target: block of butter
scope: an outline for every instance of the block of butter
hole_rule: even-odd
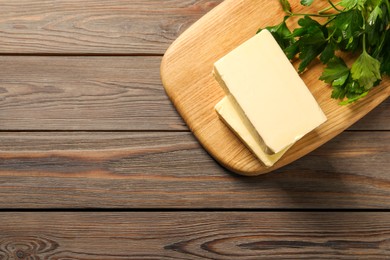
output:
[[[284,154],[288,150],[289,146],[280,152],[271,155],[266,153],[262,143],[259,139],[259,136],[256,132],[253,127],[248,127],[249,123],[247,118],[239,110],[240,108],[235,105],[235,102],[231,95],[227,95],[215,106],[217,112],[220,117],[224,122],[246,145],[259,160],[263,162],[265,166],[270,167],[274,165]]]
[[[243,118],[247,118],[248,122],[246,126],[256,137],[265,153],[272,154],[282,152],[308,133],[326,121],[326,117],[316,101],[272,35],[268,30],[264,30],[223,57],[214,64],[214,73],[215,77],[226,93],[230,95],[234,101],[233,105]]]

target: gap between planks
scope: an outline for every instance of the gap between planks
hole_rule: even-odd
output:
[[[155,207],[157,208],[34,208],[0,208],[0,213],[14,213],[33,212],[31,213],[47,212],[60,213],[60,212],[101,213],[119,212],[128,213],[145,213],[154,212],[169,213],[171,212],[182,213],[190,212],[199,213],[230,212],[231,213],[247,212],[260,213],[282,213],[286,212],[307,213],[314,213],[318,212],[337,213],[390,213],[390,209],[379,209],[371,208],[361,209],[355,208],[346,209],[324,208],[161,208]]]

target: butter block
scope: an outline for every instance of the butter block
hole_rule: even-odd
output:
[[[270,154],[281,152],[327,120],[325,115],[303,81],[268,30],[264,30],[259,33],[229,53],[214,64],[214,76],[228,95],[229,93],[240,108],[239,112],[243,113],[242,117],[246,117],[249,122],[248,128],[253,128],[251,132],[255,131],[266,147],[265,151]]]
[[[240,139],[246,146],[266,167],[270,167],[274,165],[284,154],[290,147],[290,146],[277,153],[271,155],[266,153],[261,140],[259,140],[259,136],[252,127],[248,127],[250,124],[245,116],[236,109],[235,101],[230,94],[221,100],[215,107],[216,110],[219,116],[224,122]]]

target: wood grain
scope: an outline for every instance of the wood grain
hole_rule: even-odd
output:
[[[0,213],[0,259],[108,259],[112,260],[127,259],[209,259],[217,260],[232,259],[362,259],[387,259],[390,254],[390,213],[348,213],[270,212],[266,213],[256,212],[177,212],[170,213],[152,212],[122,212],[118,213],[80,212],[39,212],[35,213]]]
[[[157,0],[151,1],[133,0],[129,1],[115,0],[110,1],[88,0],[81,1],[73,0],[60,0],[55,2],[44,0],[21,0],[15,1],[1,0],[0,5],[2,9],[0,16],[0,53],[71,53],[76,54],[80,53],[141,54],[163,54],[172,41],[190,25],[215,6],[222,0]]]
[[[178,116],[167,97],[161,83],[158,70],[161,59],[160,57],[82,57],[0,56],[0,130],[186,130],[184,123]]]
[[[168,99],[162,86],[159,74],[160,57],[60,57],[28,56],[0,56],[0,130],[138,130],[188,130]],[[356,124],[352,129],[359,130],[390,130],[390,116],[388,112],[390,105],[390,99],[377,108],[364,119]]]
[[[347,132],[305,157],[271,174],[252,178],[241,177],[231,174],[218,165],[200,146],[191,133],[184,132],[172,133],[153,132],[149,133],[71,132],[32,132],[0,133],[0,208],[180,208],[250,208],[255,209],[278,208],[331,208],[340,209],[367,208],[384,209],[390,207],[390,132],[368,132]]]
[[[248,39],[254,36],[259,28],[280,22],[284,14],[280,6],[273,1],[243,0],[244,1],[226,0],[193,25],[176,40],[167,51],[163,59],[161,67],[161,74],[163,83],[168,95],[191,130],[204,147],[214,158],[231,171],[244,175],[258,175],[273,171],[296,160],[322,145],[349,127],[390,96],[390,79],[385,77],[380,86],[372,90],[368,96],[361,101],[349,106],[339,106],[337,101],[331,99],[331,89],[326,87],[325,83],[318,80],[323,70],[322,63],[312,64],[310,70],[303,74],[302,78],[314,96],[328,118],[326,122],[294,144],[274,166],[267,168],[259,161],[218,117],[214,109],[215,105],[226,95],[212,75],[213,66],[215,62]],[[307,12],[312,13],[324,7],[326,2],[315,2]],[[291,2],[295,12],[302,13],[302,7],[297,0]]]

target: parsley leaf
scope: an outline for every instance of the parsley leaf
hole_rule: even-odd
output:
[[[297,54],[298,52],[299,54],[299,44],[298,42],[294,42],[294,43],[285,49],[284,50],[285,53],[288,58],[288,59],[292,60]]]
[[[372,0],[373,4],[369,7],[374,9],[369,15],[367,19],[367,22],[365,26],[365,32],[367,36],[367,42],[369,50],[373,50],[370,54],[375,58],[378,58],[383,48],[384,42],[386,37],[385,32],[389,24],[389,18],[390,20],[389,11],[386,5],[385,1],[379,0]],[[373,1],[376,1],[375,4]]]
[[[325,64],[329,62],[334,56],[335,54],[336,46],[334,42],[335,41],[330,40],[328,44],[323,51],[320,56],[320,60]]]
[[[301,0],[300,3],[305,6],[310,6],[313,2],[315,0]]]
[[[336,99],[344,99],[344,98],[346,94],[346,90],[343,85],[339,86],[333,86],[332,95],[331,93],[331,98]]]
[[[365,51],[364,51],[354,63],[351,68],[351,74],[353,79],[357,81],[360,85],[362,87],[366,90],[370,90],[378,80],[381,80],[380,66],[380,62],[376,59],[372,57]]]
[[[342,59],[337,57],[333,57],[328,63],[327,66],[324,70],[323,74],[321,75],[320,80],[322,80],[326,82],[327,83],[332,85],[333,89],[331,96],[332,98],[339,99],[343,99],[345,96],[347,92],[345,84],[350,75],[350,70]]]
[[[346,97],[348,98],[344,101],[340,102],[340,105],[346,105],[356,101],[361,98],[367,95],[368,91],[364,88],[362,88],[359,82],[353,78],[351,71],[342,59],[338,57],[334,57],[328,62],[327,66],[324,71],[320,78],[327,83],[332,85],[332,92],[331,97],[337,99],[343,99]]]
[[[378,18],[382,18],[383,14],[381,7],[378,5],[376,5],[374,9],[370,14],[367,21],[370,25],[374,24]]]
[[[364,7],[364,3],[365,4],[367,0],[342,0],[340,4],[342,6],[346,8],[347,9],[351,9],[355,7],[357,7],[359,10]]]
[[[322,25],[308,16],[304,16],[306,17],[299,19],[298,23],[302,28],[295,29],[291,36],[294,37],[299,37],[297,43],[300,53],[299,58],[302,59],[298,69],[300,73],[304,71],[309,64],[325,49],[326,45],[326,41]]]
[[[326,83],[333,84],[333,82],[338,80],[337,85],[341,85],[345,83],[346,77],[348,77],[350,72],[350,70],[342,59],[338,57],[334,57],[328,62],[327,66],[324,70],[322,76],[321,74],[320,80],[322,80],[326,82]],[[340,82],[341,78],[345,78],[345,79],[344,82]]]
[[[358,0],[342,0],[340,4],[342,6],[346,8],[346,9],[350,9],[356,6],[358,2]]]
[[[290,37],[291,33],[291,32],[288,28],[286,22],[287,16],[286,16],[282,23],[279,24],[275,26],[271,26],[264,28],[268,30],[269,30],[275,39],[283,50],[285,49],[294,43],[295,41],[294,39]],[[261,30],[257,31],[260,32]]]
[[[360,41],[361,43],[360,37],[364,31],[363,26],[364,23],[360,11],[354,9],[341,13],[330,22],[329,27],[329,34],[332,35],[333,40],[338,44],[341,50],[349,51],[353,51],[357,49]]]
[[[284,12],[288,14],[291,13],[291,6],[288,0],[280,0],[280,2],[282,6]]]

